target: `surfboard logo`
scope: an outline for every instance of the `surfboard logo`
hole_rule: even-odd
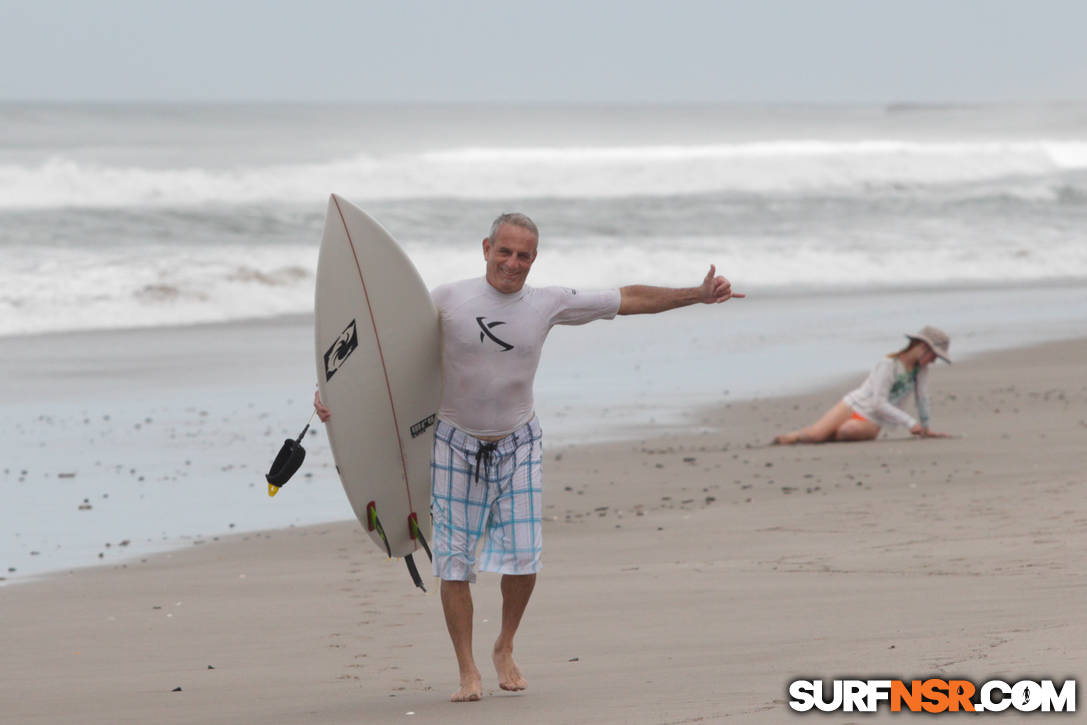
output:
[[[431,414],[431,415],[410,426],[410,433],[412,438],[416,438],[420,435],[436,422],[436,414]]]
[[[355,320],[352,320],[346,327],[334,343],[329,347],[324,356],[326,378],[326,382],[330,380],[351,354],[358,346],[358,338]]]
[[[503,321],[497,321],[485,323],[485,317],[481,316],[475,318],[481,330],[480,337],[481,344],[487,338],[489,338],[503,348],[503,351],[513,350],[514,346],[502,340],[492,333],[492,329],[497,326],[507,324]]]

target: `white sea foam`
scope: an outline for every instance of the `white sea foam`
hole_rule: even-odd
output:
[[[779,292],[863,290],[998,284],[1010,279],[1019,284],[1064,279],[1087,279],[1087,246],[1074,239],[1047,243],[1044,253],[1010,239],[973,246],[920,241],[881,249],[863,244],[744,238],[653,238],[620,241],[602,236],[555,240],[542,253],[532,271],[532,284],[559,284],[591,288],[643,283],[689,286],[698,283],[711,262],[732,279],[738,291]],[[225,246],[210,250],[156,245],[106,252],[84,248],[15,251],[0,275],[0,336],[55,331],[187,324],[275,316],[312,311],[316,243],[311,245]],[[469,247],[415,243],[406,246],[428,286],[483,273],[482,259]]]
[[[800,140],[688,146],[561,147],[474,147],[389,156],[362,154],[341,161],[219,169],[195,167],[162,169],[80,162],[58,155],[36,165],[0,164],[0,209],[178,207],[207,204],[298,203],[321,198],[330,188],[359,200],[450,198],[474,199],[549,198],[602,198],[722,193],[848,192],[878,186],[934,186],[1039,177],[1087,169],[1087,142],[1042,140],[997,142],[833,141]]]
[[[316,263],[315,247],[219,248],[212,254],[200,254],[197,250],[150,245],[137,251],[117,250],[105,253],[84,248],[68,248],[15,252],[0,276],[0,335],[76,330],[190,324],[276,316],[313,310],[313,273]]]

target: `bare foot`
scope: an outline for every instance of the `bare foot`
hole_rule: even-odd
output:
[[[482,686],[480,674],[477,669],[474,673],[461,674],[461,680],[460,689],[451,696],[450,700],[453,702],[470,702],[479,701],[482,697]]]
[[[496,649],[493,654],[493,660],[498,677],[500,689],[510,691],[521,691],[527,687],[527,683],[512,657],[512,651],[501,651]]]
[[[782,434],[775,437],[772,442],[773,445],[792,445],[797,443],[799,439],[798,435],[794,433],[787,434]]]

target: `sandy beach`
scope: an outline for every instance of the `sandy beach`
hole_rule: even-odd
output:
[[[796,717],[787,707],[786,684],[795,678],[956,676],[971,680],[1081,677],[1087,669],[1085,476],[1087,465],[1087,339],[979,355],[933,371],[934,428],[958,434],[949,440],[911,440],[901,432],[871,443],[782,448],[765,445],[774,434],[814,420],[852,381],[809,395],[756,400],[691,413],[703,433],[668,434],[620,443],[553,446],[546,451],[545,566],[517,642],[516,657],[530,684],[524,693],[503,693],[485,667],[485,698],[474,705],[447,703],[457,675],[436,594],[415,591],[400,561],[387,562],[352,521],[222,537],[188,549],[63,573],[0,588],[5,657],[0,658],[0,721],[14,723],[508,723],[776,723]],[[482,574],[476,587],[476,655],[482,666],[498,629],[497,576]],[[874,716],[838,713],[828,720],[851,723]]]

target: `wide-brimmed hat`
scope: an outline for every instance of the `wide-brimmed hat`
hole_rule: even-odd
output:
[[[937,356],[949,364],[952,362],[949,356],[949,351],[950,339],[948,334],[942,330],[932,326],[924,326],[918,333],[905,335],[910,340],[919,340],[927,344]]]

